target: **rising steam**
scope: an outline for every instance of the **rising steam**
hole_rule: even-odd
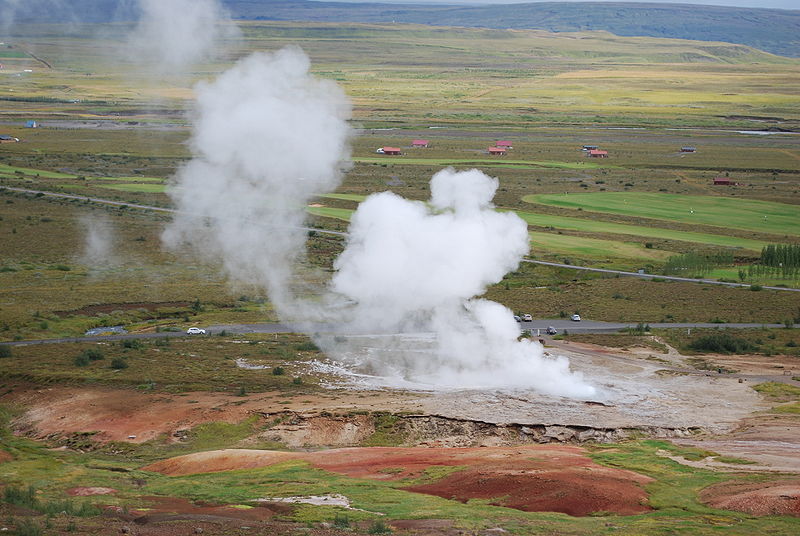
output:
[[[192,65],[215,56],[223,40],[238,36],[238,30],[218,0],[139,0],[141,15],[134,31],[129,37],[129,51],[132,59],[147,64],[149,68],[180,71]]]
[[[79,224],[83,231],[83,235],[85,240],[82,254],[79,259],[80,263],[95,269],[119,265],[120,261],[114,250],[115,238],[115,232],[113,224],[106,215],[83,214],[79,219]]]
[[[339,183],[343,164],[349,157],[350,128],[346,121],[350,113],[350,105],[343,91],[333,82],[315,78],[308,73],[310,62],[300,48],[286,48],[274,54],[257,53],[243,60],[212,83],[202,83],[195,87],[197,97],[191,146],[196,157],[178,172],[171,195],[180,213],[164,235],[165,242],[172,247],[185,243],[192,244],[202,255],[218,257],[232,278],[266,287],[275,306],[288,315],[293,301],[287,294],[292,266],[302,254],[307,232],[302,229],[307,201],[317,193],[333,190]]]
[[[177,173],[171,193],[179,213],[163,235],[166,244],[174,248],[188,245],[204,256],[218,258],[233,279],[265,286],[281,318],[300,323],[313,319],[327,321],[336,335],[317,335],[316,340],[330,357],[363,373],[428,387],[534,388],[549,394],[580,397],[592,396],[595,390],[570,370],[566,359],[545,357],[541,344],[518,338],[520,330],[510,311],[501,304],[474,298],[515,268],[528,250],[527,225],[514,214],[495,211],[491,202],[499,182],[476,170],[459,173],[447,168],[432,178],[430,203],[406,200],[389,192],[371,195],[354,214],[345,250],[335,264],[336,272],[326,291],[301,299],[291,290],[306,239],[305,208],[311,197],[336,189],[349,156],[349,102],[338,85],[309,75],[309,59],[298,48],[288,48],[273,54],[258,53],[240,62],[213,82],[198,85],[191,147],[196,156]]]

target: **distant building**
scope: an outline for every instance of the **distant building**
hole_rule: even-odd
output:
[[[7,135],[0,135],[0,143],[12,143],[19,142],[19,138]]]
[[[412,141],[412,147],[419,148],[425,148],[429,147],[429,140],[423,139],[417,139]]]
[[[383,147],[382,150],[381,154],[390,155],[401,155],[402,153],[400,148],[392,147]]]
[[[718,177],[713,179],[713,185],[735,185],[736,183],[729,178],[725,177]]]
[[[596,149],[593,149],[588,151],[588,153],[589,157],[596,158],[607,158],[608,156],[608,151]]]
[[[697,151],[696,147],[690,146],[684,146],[683,148],[682,146],[680,152],[685,153],[693,153]]]
[[[38,123],[34,120],[28,120],[25,125],[26,128],[38,128]]]
[[[595,145],[583,145],[582,148],[583,151],[597,150],[599,147]]]
[[[487,150],[490,155],[495,155],[504,156],[508,153],[507,152],[506,148],[502,147],[491,147]]]
[[[511,141],[504,140],[506,141],[497,141],[495,145],[497,147],[509,149],[513,149],[513,145]]]

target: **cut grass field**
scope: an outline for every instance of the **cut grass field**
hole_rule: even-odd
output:
[[[577,170],[611,169],[618,167],[604,162],[600,163],[591,161],[583,162],[528,161],[524,160],[512,160],[505,157],[488,157],[481,159],[435,158],[422,158],[406,156],[384,156],[380,157],[356,157],[352,160],[359,163],[380,164],[393,163],[420,166],[433,166],[446,167],[450,166],[467,167],[476,167],[489,166],[495,168],[502,168],[506,167],[524,169],[551,168]]]
[[[531,254],[535,256],[550,254],[566,255],[612,262],[618,259],[649,261],[663,261],[674,253],[657,249],[647,248],[642,243],[607,240],[545,232],[529,232],[532,244]],[[355,210],[331,207],[307,207],[308,212],[315,215],[349,221]]]
[[[593,220],[519,211],[514,212],[528,223],[534,226],[594,233],[609,233],[654,239],[677,240],[703,245],[709,245],[740,249],[756,253],[766,246],[767,242],[707,233],[698,233]],[[649,248],[638,242],[627,242],[533,231],[530,234],[533,246],[532,254],[553,253],[579,256],[583,258],[613,258],[640,259],[644,261],[662,261],[675,253],[654,248]],[[349,221],[353,210],[331,207],[309,207],[308,211],[315,215],[340,219]],[[320,197],[357,202],[363,201],[367,196],[353,194],[328,194]]]
[[[523,201],[585,211],[598,212],[669,221],[753,230],[780,236],[787,235],[800,236],[800,211],[796,205],[718,196],[691,196],[663,193],[631,192],[600,192],[594,193],[560,194],[538,194],[523,197]]]

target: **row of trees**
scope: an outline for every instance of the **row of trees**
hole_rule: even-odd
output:
[[[761,257],[758,264],[751,267],[754,276],[765,276],[778,277],[784,279],[797,279],[800,275],[800,244],[770,244],[763,248],[761,253]]]
[[[675,275],[689,277],[703,277],[717,267],[722,266],[729,266],[733,264],[733,254],[729,252],[724,252],[709,254],[702,254],[694,252],[690,252],[685,254],[669,257],[666,261],[663,271],[665,275]]]
[[[756,281],[767,278],[772,278],[793,280],[800,279],[800,244],[769,244],[762,249],[760,259],[754,263],[739,269],[738,276],[741,281]],[[663,270],[663,274],[690,277],[704,277],[717,267],[732,266],[734,262],[733,252],[709,253],[688,252],[688,253],[669,257],[666,261]]]

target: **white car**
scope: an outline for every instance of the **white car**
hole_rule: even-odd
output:
[[[581,320],[581,318],[579,314],[574,314],[571,316],[571,320],[573,321],[580,322]]]
[[[521,318],[522,318],[522,321],[527,322],[531,322],[533,319],[531,314],[523,314]]]
[[[186,333],[190,335],[196,335],[201,334],[205,335],[206,334],[206,330],[201,328],[195,327],[190,327],[187,331]]]

